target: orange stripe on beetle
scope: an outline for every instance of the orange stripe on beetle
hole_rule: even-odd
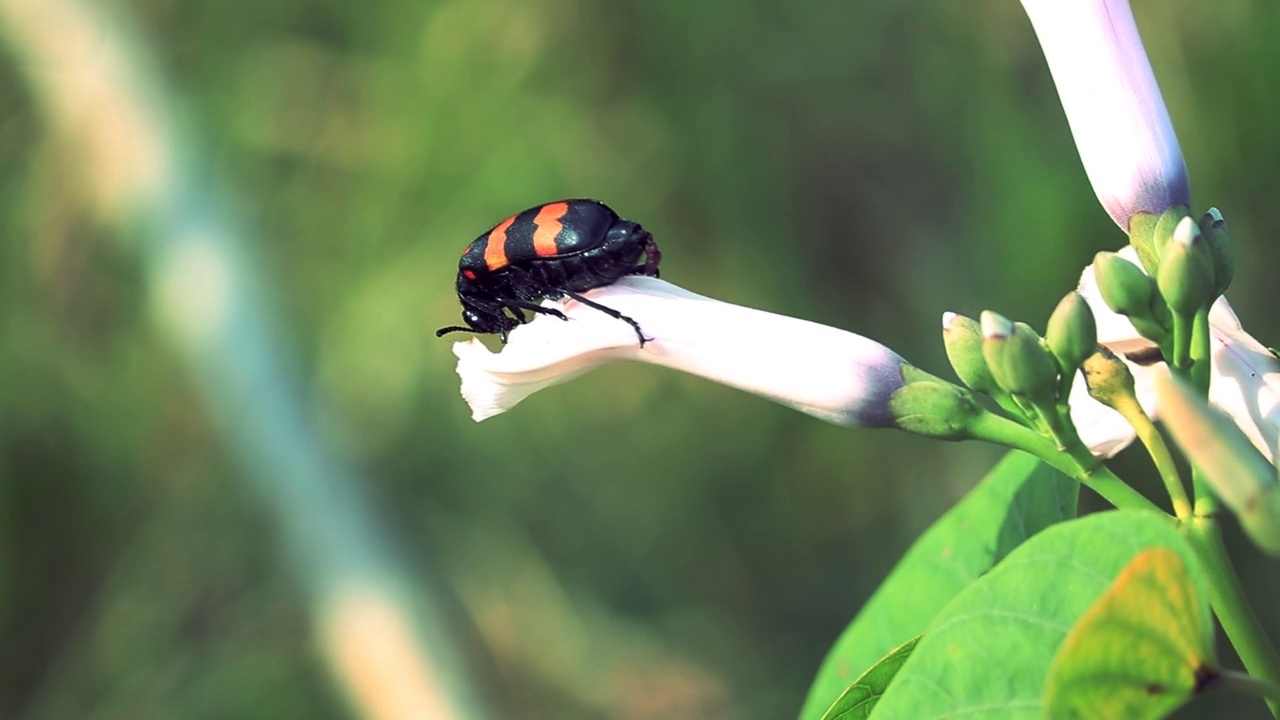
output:
[[[508,230],[515,220],[515,216],[512,216],[494,228],[488,235],[484,258],[490,271],[495,271],[507,265],[509,261],[506,255],[505,248]]]
[[[536,227],[533,237],[533,246],[536,255],[540,257],[554,256],[559,252],[555,241],[563,228],[561,220],[568,211],[568,204],[564,202],[557,202],[542,206],[533,221]]]

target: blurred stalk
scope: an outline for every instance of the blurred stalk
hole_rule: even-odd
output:
[[[271,306],[227,206],[191,160],[142,46],[127,35],[114,5],[110,18],[100,7],[76,0],[0,0],[0,28],[53,129],[74,152],[81,177],[102,219],[135,231],[159,323],[187,362],[213,419],[282,532],[285,556],[306,586],[321,650],[356,711],[370,720],[479,717],[484,714],[460,670],[465,667],[425,591],[426,582],[414,581],[394,555],[352,473],[318,439],[271,322]]]

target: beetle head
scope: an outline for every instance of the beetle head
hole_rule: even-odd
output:
[[[500,308],[496,313],[490,309],[484,308],[464,300],[462,318],[467,326],[450,326],[441,328],[435,332],[438,337],[454,332],[469,332],[487,334],[499,334],[504,344],[510,330],[518,326],[521,322],[502,313]]]

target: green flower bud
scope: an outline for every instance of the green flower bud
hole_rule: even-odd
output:
[[[1156,283],[1136,265],[1111,252],[1100,252],[1095,257],[1094,266],[1100,292],[1106,305],[1116,313],[1131,317],[1147,317],[1150,313],[1150,309],[1156,296]]]
[[[968,390],[935,377],[923,371],[908,366],[903,368],[904,386],[895,392],[889,400],[889,410],[897,428],[916,434],[946,440],[960,440],[972,437],[970,430],[974,420],[987,412]]]
[[[1210,208],[1201,218],[1199,227],[1207,245],[1212,259],[1214,272],[1214,283],[1213,298],[1215,299],[1224,293],[1232,281],[1234,273],[1234,260],[1230,247],[1227,225],[1221,213],[1215,208]]]
[[[1236,513],[1245,531],[1261,549],[1273,555],[1280,555],[1280,486],[1275,475],[1276,470],[1255,448],[1230,417],[1211,405],[1184,382],[1166,373],[1157,380],[1161,419],[1172,435],[1226,506]]]
[[[1096,352],[1085,360],[1081,366],[1089,395],[1106,406],[1117,409],[1130,403],[1137,404],[1134,377],[1125,362],[1120,359],[1105,347],[1099,346]]]
[[[1079,293],[1073,291],[1063,298],[1050,317],[1045,334],[1045,341],[1059,362],[1060,367],[1064,374],[1072,374],[1084,360],[1097,350],[1097,329],[1094,317],[1087,303]]]
[[[1191,316],[1209,303],[1215,284],[1213,260],[1198,226],[1189,218],[1184,218],[1175,231],[1172,241],[1165,246],[1157,276],[1157,284],[1170,309],[1182,315]]]
[[[1006,355],[1008,364],[1007,371],[1015,387],[1010,391],[1026,396],[1038,405],[1047,406],[1053,404],[1059,375],[1059,369],[1055,358],[1039,335],[1027,324],[1019,322],[1015,324],[1015,331],[1009,351]]]
[[[1001,315],[992,311],[983,311],[980,316],[980,327],[983,338],[983,356],[994,380],[1001,390],[1008,391],[1011,383],[1005,371],[1005,354],[1009,339],[1014,333],[1013,323]]]
[[[1001,392],[983,356],[983,340],[979,323],[974,319],[953,313],[945,313],[943,319],[944,346],[949,360],[958,377],[970,388],[989,395]]]
[[[1114,312],[1127,317],[1142,336],[1161,346],[1166,342],[1171,324],[1168,308],[1158,291],[1156,281],[1142,271],[1137,265],[1114,253],[1104,252],[1097,254],[1093,265],[1100,293],[1105,304]]]
[[[1024,397],[1037,406],[1048,406],[1053,404],[1059,371],[1056,361],[1034,330],[1024,323],[1012,323],[1007,319],[991,311],[985,311],[982,315],[982,326],[984,338],[983,352],[993,376],[1001,387],[1012,394]]]

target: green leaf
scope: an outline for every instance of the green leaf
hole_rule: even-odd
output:
[[[835,643],[821,667],[800,714],[801,720],[818,720],[861,672],[907,639],[920,634],[939,610],[955,595],[988,570],[1029,537],[1055,523],[1075,516],[1078,484],[1027,454],[1012,451],[961,501],[920,537]]]
[[[877,705],[874,719],[885,720],[955,717],[1011,720],[1041,718],[1045,710],[1044,695],[1050,664],[1071,629],[1131,561],[1143,550],[1159,547],[1172,549],[1194,575],[1199,572],[1194,553],[1174,528],[1173,520],[1160,513],[1140,510],[1121,510],[1092,515],[1050,527],[1011,553],[989,573],[959,594],[936,616],[913,653]]]
[[[918,635],[896,648],[870,668],[851,684],[822,717],[822,720],[866,720],[880,697],[885,691],[893,678],[912,652],[919,640]]]
[[[1161,718],[1191,698],[1216,672],[1209,604],[1187,567],[1175,551],[1161,547],[1141,552],[1069,633],[1050,670],[1046,698],[1050,719],[1143,720]]]

